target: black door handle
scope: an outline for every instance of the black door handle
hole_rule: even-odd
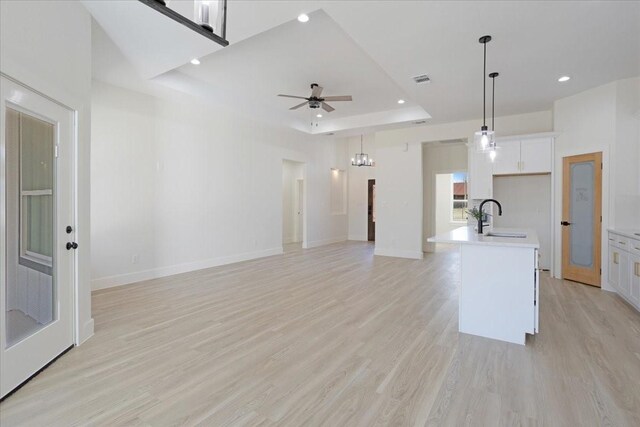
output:
[[[561,225],[564,226],[568,226],[572,223],[565,221],[561,221]]]
[[[75,249],[74,250],[78,248],[78,244],[75,242],[67,242],[66,247],[67,250]]]

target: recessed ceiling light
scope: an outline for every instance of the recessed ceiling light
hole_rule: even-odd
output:
[[[304,14],[300,14],[297,18],[299,22],[305,23],[309,21],[309,16],[303,13]]]
[[[190,63],[194,65],[200,65],[200,63],[199,59],[195,58],[191,60]]]
[[[401,99],[400,99],[396,102],[399,104],[404,104],[405,102],[405,100]]]
[[[322,114],[317,114],[316,117],[319,118],[323,117]]]
[[[559,82],[565,82],[571,79],[570,78],[569,76],[563,76],[558,79]]]

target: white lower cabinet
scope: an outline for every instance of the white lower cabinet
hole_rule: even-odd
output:
[[[631,255],[630,262],[631,270],[630,268],[631,275],[630,286],[630,298],[632,303],[634,303],[640,310],[640,255]]]
[[[609,272],[608,276],[610,284],[617,290],[619,294],[639,310],[640,310],[640,238],[636,239],[626,234],[620,234],[613,231],[609,231],[609,263],[608,261]]]

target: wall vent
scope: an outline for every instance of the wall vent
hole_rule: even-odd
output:
[[[429,83],[430,81],[429,75],[423,74],[422,75],[414,76],[413,79],[416,84],[418,84]]]

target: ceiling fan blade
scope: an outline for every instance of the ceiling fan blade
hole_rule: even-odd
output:
[[[306,97],[296,96],[280,94],[279,94],[276,96],[283,97],[293,98],[300,99],[307,99]]]
[[[323,97],[324,101],[352,101],[352,96],[329,96],[327,97]]]
[[[289,108],[290,110],[294,110],[299,108],[303,106],[308,104],[308,101],[306,101],[302,103],[293,107]]]
[[[311,96],[314,97],[320,97],[321,94],[323,90],[323,87],[318,86],[314,86],[312,90]]]
[[[322,102],[322,108],[327,112],[331,112],[335,110],[334,108],[324,102]]]

